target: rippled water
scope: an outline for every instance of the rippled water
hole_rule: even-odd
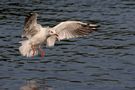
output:
[[[135,0],[1,0],[0,5],[0,90],[17,90],[28,80],[37,80],[40,86],[40,89],[43,90],[42,86],[44,86],[42,82],[46,81],[49,86],[53,88],[53,90],[135,90],[135,27]],[[21,39],[20,36],[22,32],[23,28],[24,19],[26,14],[32,11],[39,13],[38,21],[43,25],[53,26],[62,21],[69,20],[79,20],[87,22],[94,22],[100,25],[99,31],[92,34],[86,37],[75,39],[65,40],[57,43],[55,47],[51,48],[45,48],[46,52],[46,56],[42,60],[39,55],[33,59],[24,57],[22,57],[18,51],[18,47],[21,45],[18,43]]]

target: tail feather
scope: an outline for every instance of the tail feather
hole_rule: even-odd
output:
[[[23,45],[19,47],[19,50],[22,55],[22,56],[26,56],[29,57],[33,56],[33,52],[34,53],[31,47],[30,41],[28,40],[23,41],[19,42]],[[37,55],[38,54],[38,50],[36,50],[34,55]]]

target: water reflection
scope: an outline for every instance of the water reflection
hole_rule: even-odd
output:
[[[30,80],[32,81],[27,81],[26,85],[23,86],[19,89],[22,90],[39,90],[39,86],[37,85],[36,81]]]
[[[43,82],[38,82],[35,80],[27,80],[25,85],[21,86],[20,89],[21,90],[54,90],[52,87],[48,86],[46,81],[44,80],[41,81]]]

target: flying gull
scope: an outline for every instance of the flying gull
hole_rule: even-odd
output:
[[[39,51],[41,53],[41,57],[44,57],[45,53],[41,48],[41,45],[45,44],[49,47],[55,46],[54,45],[56,41],[59,41],[65,39],[75,38],[85,36],[92,32],[97,30],[97,25],[95,24],[90,24],[79,21],[66,21],[62,22],[57,25],[53,27],[44,27],[37,23],[37,18],[38,14],[36,13],[31,13],[27,16],[26,16],[24,24],[24,29],[22,35],[22,37],[26,37],[28,39],[26,40],[20,41],[21,45],[19,48],[19,50],[22,56],[31,57],[35,57],[33,56],[38,55]]]

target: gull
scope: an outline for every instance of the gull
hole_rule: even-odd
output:
[[[57,40],[58,41],[66,39],[75,38],[85,36],[92,32],[97,30],[98,25],[89,23],[85,23],[80,21],[65,21],[61,22],[57,25],[53,27],[45,27],[38,23],[37,22],[37,18],[38,14],[36,13],[31,13],[27,16],[26,16],[24,24],[24,29],[21,36],[26,38],[26,40],[20,41],[21,45],[19,48],[19,50],[22,56],[31,57],[35,57],[33,56],[38,55],[39,51],[41,53],[41,57],[44,57],[45,53],[46,52],[41,49],[41,45],[47,44],[45,45],[49,47],[55,46],[54,45]]]

